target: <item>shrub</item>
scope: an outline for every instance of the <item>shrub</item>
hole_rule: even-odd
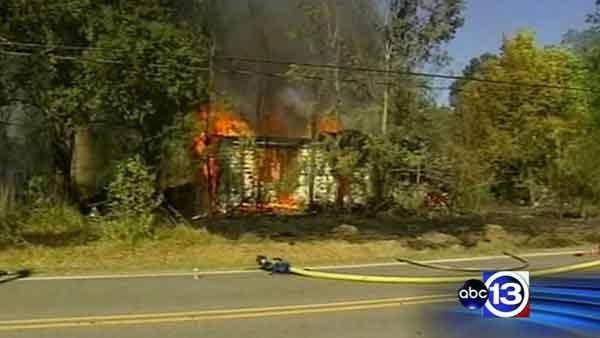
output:
[[[424,207],[424,205],[427,194],[425,187],[421,186],[411,186],[405,189],[399,189],[395,191],[393,195],[395,204],[396,203],[401,209],[417,212],[421,211]]]
[[[46,176],[35,176],[28,181],[25,191],[25,197],[26,207],[21,207],[19,214],[19,221],[21,229],[25,232],[41,234],[56,234],[74,232],[78,232],[82,230],[84,226],[84,221],[82,216],[78,210],[66,202],[53,188],[52,182]]]
[[[54,242],[66,239],[72,239],[74,234],[83,240],[87,240],[89,234],[83,217],[77,208],[70,205],[60,197],[57,193],[53,192],[52,185],[48,179],[42,176],[35,176],[27,182],[22,198],[18,198],[15,192],[6,187],[0,188],[0,242],[7,245],[24,243],[25,239],[46,242],[50,241]]]
[[[102,221],[102,237],[107,240],[122,241],[134,243],[142,239],[150,238],[153,233],[154,216],[151,214],[140,215],[120,214],[115,217],[109,217]]]
[[[103,237],[113,240],[121,240],[134,242],[143,238],[151,237],[154,218],[153,213],[162,200],[156,188],[156,175],[143,163],[139,157],[133,157],[117,164],[114,177],[108,187],[110,214],[102,228]]]
[[[27,233],[48,234],[48,235],[70,233],[81,232],[85,227],[84,219],[79,210],[63,202],[60,202],[55,205],[40,205],[30,208],[25,212],[21,213],[19,223],[22,230]]]

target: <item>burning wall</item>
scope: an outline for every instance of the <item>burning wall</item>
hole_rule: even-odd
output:
[[[199,134],[194,140],[194,149],[199,156],[203,158],[202,175],[205,179],[209,196],[211,209],[224,211],[240,207],[267,210],[300,210],[311,200],[316,203],[333,203],[340,197],[340,193],[350,195],[349,189],[339,189],[338,184],[344,186],[345,180],[335,177],[324,151],[307,137],[278,137],[272,135],[278,135],[285,126],[281,126],[276,119],[267,120],[260,126],[261,132],[258,136],[252,129],[249,122],[240,116],[227,110],[220,104],[216,104],[211,107],[202,109],[198,114],[198,124]],[[323,117],[318,124],[321,134],[334,134],[340,131],[339,123],[333,117]]]

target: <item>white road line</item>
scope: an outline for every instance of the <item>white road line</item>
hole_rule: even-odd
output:
[[[58,276],[45,276],[31,277],[18,280],[21,281],[49,281],[72,280],[91,280],[114,279],[151,278],[182,277],[191,277],[196,275],[201,276],[243,274],[264,273],[264,271],[256,269],[250,270],[243,270],[225,270],[221,271],[217,270],[208,271],[190,272],[156,273],[118,274],[90,275]],[[341,269],[364,268],[375,267],[398,266],[407,265],[407,263],[401,262],[392,262],[388,263],[377,263],[365,264],[343,265],[320,266],[306,267],[312,269],[331,269],[336,270]],[[422,261],[425,263],[441,263],[464,262],[498,259],[508,257],[501,255],[494,256],[485,256],[461,258],[443,259]],[[542,257],[572,255],[582,253],[582,249],[575,251],[551,252],[528,253],[520,255],[523,257]]]

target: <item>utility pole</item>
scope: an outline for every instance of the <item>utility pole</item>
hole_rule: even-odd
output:
[[[219,154],[214,152],[209,148],[213,146],[210,141],[213,141],[212,128],[214,104],[213,104],[215,93],[215,67],[214,63],[217,45],[216,42],[216,35],[212,34],[211,37],[209,53],[209,58],[208,99],[206,115],[206,138],[209,149],[207,153],[208,158],[204,164],[205,168],[204,173],[206,184],[206,200],[208,204],[208,210],[207,214],[209,218],[212,218],[217,196],[213,193],[218,189],[214,185],[213,175],[218,174],[213,172],[213,161],[217,160],[213,157]]]
[[[390,27],[391,3],[388,1],[386,5],[385,13],[384,32],[385,46],[384,44],[385,62],[385,66],[386,74],[388,77],[391,70],[391,65],[393,50],[393,44],[391,31],[393,30]],[[385,135],[387,134],[388,126],[389,104],[390,90],[389,81],[386,81],[384,93],[383,103],[382,124],[382,134]]]
[[[335,27],[332,41],[335,53],[335,63],[337,67],[335,69],[335,105],[334,107],[335,119],[338,124],[340,120],[340,116],[341,98],[340,66],[341,56],[341,49],[340,26],[340,20],[339,5],[338,1],[335,1],[335,8],[334,13]]]

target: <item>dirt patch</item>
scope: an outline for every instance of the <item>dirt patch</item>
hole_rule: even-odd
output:
[[[567,236],[563,236],[556,233],[547,233],[532,237],[526,241],[525,246],[533,248],[560,248],[578,245],[582,243]]]
[[[414,239],[407,241],[410,247],[418,250],[431,249],[452,248],[450,247],[456,248],[462,246],[462,241],[456,237],[445,233],[437,232],[433,231],[424,234]]]

